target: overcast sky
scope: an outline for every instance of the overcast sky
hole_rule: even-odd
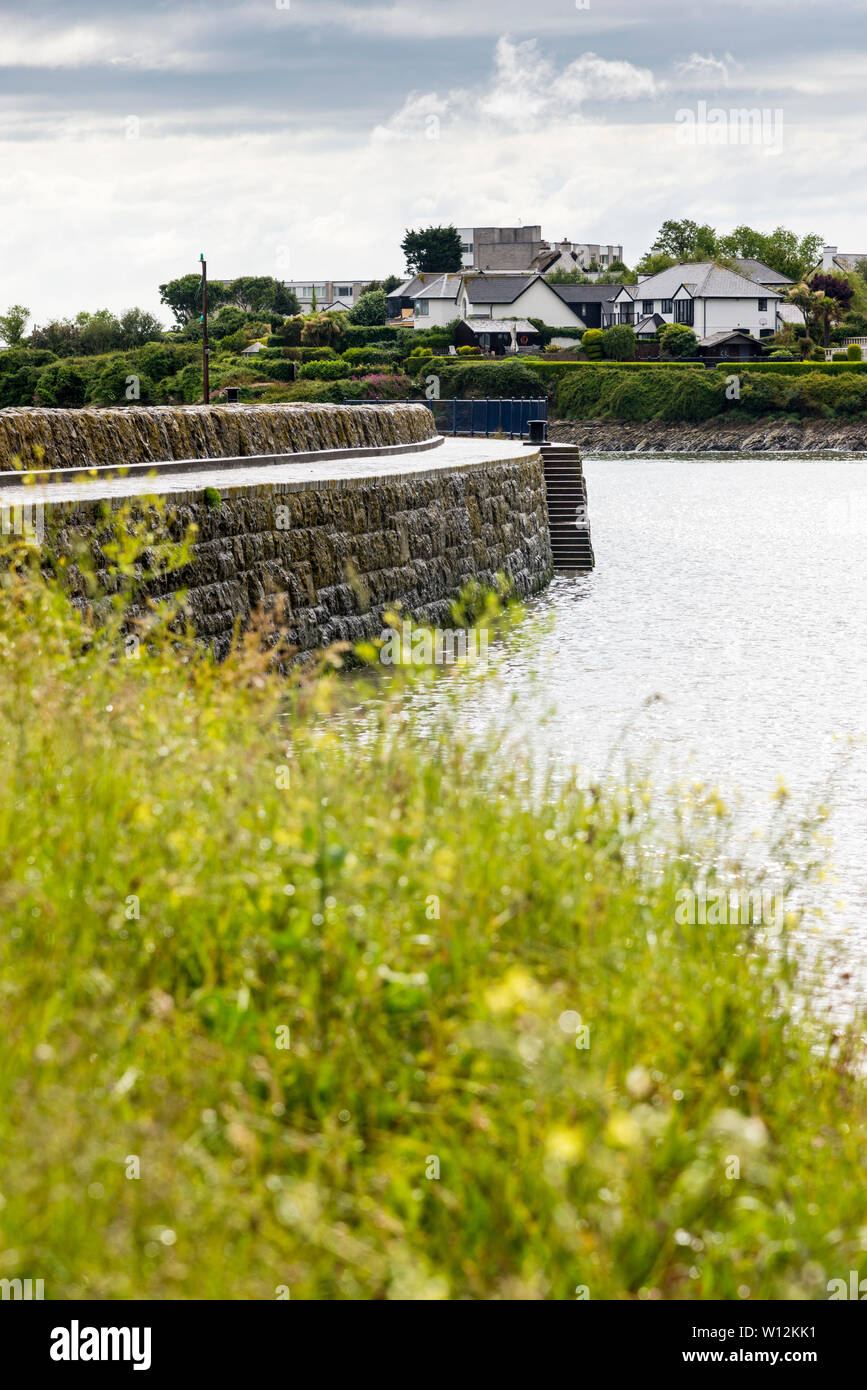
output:
[[[694,0],[280,0],[40,0],[38,7],[0,0],[0,306],[23,301],[39,321],[99,307],[159,309],[158,283],[194,269],[203,249],[212,275],[273,274],[283,278],[363,278],[403,271],[399,245],[406,227],[453,221],[458,225],[541,223],[546,238],[623,243],[630,264],[648,247],[664,218],[689,216],[726,230],[743,221],[767,230],[780,223],[820,235],[843,251],[867,252],[865,111],[867,98],[867,0],[736,0],[700,5]],[[726,111],[747,107],[767,110],[765,143],[743,144],[730,126],[724,144],[686,143],[684,111],[698,112],[700,103]]]

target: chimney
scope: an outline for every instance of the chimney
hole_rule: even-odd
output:
[[[833,258],[837,255],[838,247],[825,245],[822,250],[822,261],[821,266],[822,270],[833,270]]]

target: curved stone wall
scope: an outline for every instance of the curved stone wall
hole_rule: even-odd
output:
[[[380,447],[420,442],[436,434],[431,412],[423,405],[339,405],[299,404],[278,405],[171,407],[127,407],[116,409],[77,409],[21,408],[0,410],[0,471],[116,466],[172,460],[199,460],[297,453],[307,451]]]
[[[499,575],[506,575],[522,597],[541,590],[553,575],[543,463],[539,452],[512,442],[449,441],[429,455],[366,462],[355,475],[347,466],[329,476],[327,464],[314,481],[303,482],[291,468],[250,470],[265,481],[244,483],[216,475],[206,481],[219,481],[219,505],[209,505],[203,494],[205,478],[195,491],[180,490],[175,479],[162,480],[170,532],[178,538],[192,522],[199,528],[191,561],[184,569],[150,586],[149,595],[155,598],[171,590],[187,589],[189,613],[196,631],[222,657],[229,647],[236,618],[243,622],[260,606],[273,611],[280,628],[301,652],[340,640],[352,643],[380,636],[383,610],[398,605],[417,621],[432,627],[451,628],[450,605],[472,579],[490,587]],[[84,485],[89,500],[51,497],[72,489],[28,488],[26,493],[52,513],[52,545],[71,555],[76,537],[91,536],[98,556],[104,524],[97,482]],[[107,492],[113,506],[123,500]]]

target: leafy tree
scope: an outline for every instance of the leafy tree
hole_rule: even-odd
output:
[[[75,323],[79,331],[79,350],[83,355],[100,354],[119,349],[121,345],[121,329],[117,318],[109,309],[101,309],[92,313],[83,311],[76,315]]]
[[[716,232],[707,224],[700,225],[689,219],[678,221],[670,219],[665,221],[655,239],[652,252],[658,250],[672,257],[675,262],[713,259],[717,253],[718,245]]]
[[[237,332],[244,327],[246,320],[246,313],[235,305],[224,305],[214,319],[209,321],[209,334],[216,339],[220,339]]]
[[[161,302],[167,305],[174,315],[177,325],[181,327],[201,314],[202,295],[201,274],[190,273],[159,286]],[[222,302],[223,290],[219,285],[212,283],[208,289],[209,308],[215,308],[218,302]]]
[[[457,272],[462,268],[462,252],[460,235],[456,227],[432,226],[420,231],[407,230],[401,246],[405,259],[408,273],[415,274],[426,272],[438,273]]]
[[[160,340],[164,331],[164,325],[153,315],[137,307],[126,310],[120,317],[119,322],[120,345],[122,349],[131,349],[147,343]]]
[[[7,309],[6,313],[0,316],[0,339],[12,347],[16,346],[22,342],[25,328],[30,317],[30,310],[21,305],[12,305]]]
[[[697,356],[697,337],[693,330],[685,324],[671,323],[663,326],[658,329],[657,335],[661,345],[661,354],[666,357],[673,358],[693,358]]]
[[[71,356],[80,351],[79,328],[69,318],[61,320],[55,320],[33,329],[28,340],[31,348],[45,349],[59,356]]]
[[[651,252],[645,254],[636,265],[636,273],[651,276],[658,274],[676,264],[675,258],[664,252]]]
[[[367,290],[359,299],[349,314],[350,323],[368,326],[374,326],[385,325],[388,306],[384,289]]]
[[[773,269],[795,281],[799,281],[814,268],[820,255],[823,239],[817,234],[808,234],[799,239],[797,234],[781,226],[766,235],[746,225],[737,227],[729,234],[719,239],[719,252],[726,257],[750,258],[759,260]]]
[[[811,277],[808,286],[811,296],[810,315],[814,324],[821,328],[825,348],[830,347],[830,332],[832,323],[838,323],[843,319],[854,296],[854,289],[849,284],[845,276],[820,272]]]
[[[235,305],[245,311],[259,313],[271,311],[285,315],[298,312],[298,301],[294,292],[271,276],[241,276],[222,288],[223,302]]]

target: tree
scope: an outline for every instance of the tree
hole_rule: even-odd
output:
[[[161,302],[171,309],[177,325],[182,327],[193,318],[201,315],[202,293],[201,275],[194,273],[190,273],[159,286]],[[220,287],[210,284],[209,289],[209,307],[216,307],[216,301],[222,302],[222,292]]]
[[[121,345],[121,333],[120,324],[116,316],[109,309],[101,309],[92,313],[83,311],[76,315],[75,323],[79,331],[79,351],[85,355],[96,355],[119,349]]]
[[[664,357],[675,358],[692,358],[697,356],[697,337],[693,330],[685,324],[672,323],[659,327],[657,335],[661,345],[661,353]]]
[[[153,315],[136,306],[125,311],[119,318],[120,346],[124,349],[131,349],[147,343],[160,340],[164,332],[164,325]]]
[[[79,350],[79,330],[76,324],[68,319],[51,321],[45,325],[35,327],[28,338],[30,348],[45,349],[63,357],[75,355]]]
[[[652,251],[645,254],[636,265],[636,273],[651,276],[658,274],[676,264],[676,260],[666,253]]]
[[[817,234],[808,234],[799,239],[797,234],[781,226],[776,227],[770,234],[764,234],[743,224],[719,239],[719,250],[721,254],[730,258],[745,258],[758,260],[780,273],[795,281],[800,281],[816,266],[824,239]]]
[[[462,267],[462,246],[459,231],[453,226],[432,226],[420,231],[407,230],[401,245],[409,275],[425,272],[438,273],[458,272]]]
[[[21,305],[12,305],[7,310],[5,314],[0,316],[0,340],[4,341],[10,347],[16,346],[22,342],[25,328],[30,317],[30,310]]]
[[[385,324],[387,316],[387,300],[385,291],[381,289],[367,290],[359,299],[349,314],[349,321],[354,324],[370,326],[376,326]]]
[[[675,262],[713,259],[717,253],[718,243],[715,230],[707,224],[700,225],[689,219],[678,221],[670,219],[663,223],[651,249],[651,254],[658,250],[672,257]]]
[[[830,347],[830,332],[832,323],[838,323],[844,318],[855,292],[844,276],[830,273],[817,273],[810,280],[807,287],[810,293],[809,312],[814,324],[821,328],[825,348]]]

